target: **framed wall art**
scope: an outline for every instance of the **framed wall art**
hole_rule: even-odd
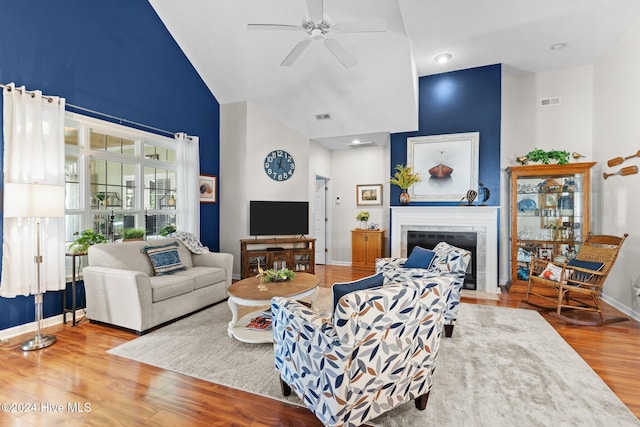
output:
[[[217,176],[211,175],[200,175],[199,180],[199,197],[200,203],[216,203]]]
[[[367,206],[382,205],[382,194],[383,188],[382,184],[369,184],[365,185],[356,185],[357,198],[356,198],[358,206]]]
[[[407,139],[407,165],[422,176],[422,181],[409,188],[409,193],[412,201],[461,201],[470,189],[477,191],[478,187],[478,162],[479,132],[437,135],[415,137]]]

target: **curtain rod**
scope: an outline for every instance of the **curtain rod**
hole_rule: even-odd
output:
[[[120,124],[128,123],[142,128],[151,130],[173,136],[175,137],[178,133],[165,130],[129,120],[104,113],[69,103],[66,103],[65,105],[74,109],[87,112],[114,120],[118,120]],[[35,96],[35,92],[20,88],[17,87],[13,88],[19,92],[23,92]],[[53,102],[54,98],[49,96],[42,95],[42,98],[46,99],[49,102]],[[8,85],[2,84],[0,82],[0,87],[4,89],[6,88],[11,89]],[[187,138],[190,142],[193,138],[185,134]]]

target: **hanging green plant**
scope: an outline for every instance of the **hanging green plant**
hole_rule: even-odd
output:
[[[543,164],[550,164],[551,160],[555,160],[559,165],[568,164],[569,162],[569,157],[570,153],[566,151],[557,150],[545,151],[541,149],[536,148],[525,155],[517,158],[518,162],[524,165],[529,162],[539,162]]]

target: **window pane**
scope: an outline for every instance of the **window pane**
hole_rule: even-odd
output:
[[[144,154],[145,158],[153,160],[160,160],[160,158],[156,151],[157,146],[146,144],[144,144]]]
[[[94,232],[102,234],[106,237],[109,238],[108,227],[108,219],[106,213],[102,213],[98,214],[92,214],[92,222],[88,228],[92,229]]]
[[[69,126],[65,126],[64,131],[65,145],[74,146],[78,146],[79,142],[78,133],[78,129],[74,127]]]
[[[65,157],[65,209],[80,209],[80,187],[78,171],[78,156],[75,154],[67,154]]]
[[[144,209],[155,209],[156,204],[155,195],[155,182],[156,178],[155,174],[156,170],[155,168],[151,168],[145,167],[144,170]],[[153,193],[151,192],[153,188]]]
[[[157,146],[150,144],[144,144],[144,154],[147,159],[166,161],[174,163],[176,162],[176,153],[175,149],[167,148],[161,146]]]
[[[91,129],[90,138],[90,145],[91,149],[115,153],[120,153],[135,156],[135,141],[128,139],[105,134],[92,130]]]
[[[121,186],[113,186],[109,185],[111,186],[107,186],[107,194],[105,206],[110,209],[117,208],[121,208],[123,204],[123,197],[122,193],[123,187]]]
[[[161,160],[166,161],[175,162],[175,150],[167,148],[161,147],[157,147],[157,151]]]
[[[114,162],[108,161],[107,164],[107,175],[106,173],[107,184],[112,185],[118,185],[118,186],[122,185],[122,168],[123,164],[119,162]]]
[[[93,184],[107,184],[107,161],[103,160],[96,159],[92,159],[90,163],[90,182]]]
[[[164,232],[171,231],[167,227],[172,225],[175,229],[176,221],[176,216],[173,214],[150,214],[146,216],[146,230],[147,236],[160,236]]]
[[[106,150],[106,135],[98,133],[97,133],[92,130],[90,134],[90,148],[93,150]]]
[[[127,139],[121,139],[122,147],[122,154],[133,156],[135,155],[135,141]]]
[[[65,239],[67,244],[66,247],[68,248],[69,244],[73,242],[77,237],[74,233],[80,233],[84,230],[81,230],[81,215],[71,214],[67,214],[65,217]]]

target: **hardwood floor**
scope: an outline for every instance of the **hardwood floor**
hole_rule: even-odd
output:
[[[13,338],[0,350],[0,364],[3,368],[0,377],[0,402],[14,404],[0,411],[0,425],[23,426],[63,425],[68,426],[129,426],[134,425],[157,426],[171,425],[208,426],[319,426],[317,419],[306,409],[178,374],[108,354],[106,350],[136,338],[135,334],[90,323],[84,319],[78,326],[63,325],[47,328],[46,332],[57,336],[58,342],[49,348],[32,352],[21,352],[18,344],[33,334]],[[558,332],[590,365],[629,408],[640,418],[640,323],[633,321],[602,327],[571,326],[545,315],[546,319]],[[318,266],[316,272],[323,286],[364,276],[368,273],[354,272],[348,267]],[[463,298],[463,302],[512,307],[526,307],[521,302],[523,289],[515,287],[510,293],[500,295],[498,301]],[[615,309],[607,306],[607,316],[620,315]]]

